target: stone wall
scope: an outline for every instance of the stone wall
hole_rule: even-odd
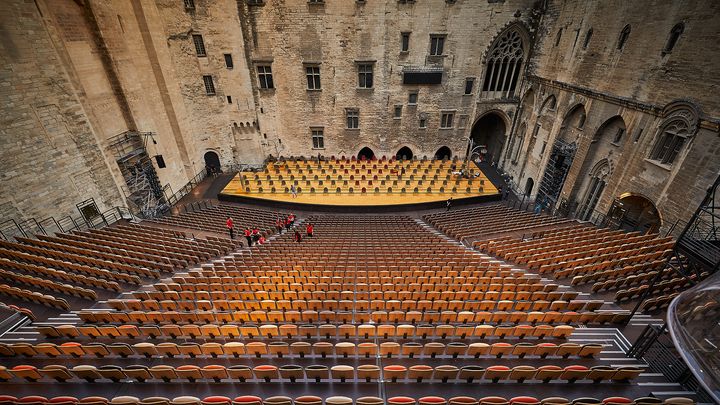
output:
[[[74,205],[88,198],[95,198],[101,210],[123,204],[120,190],[112,175],[108,159],[99,143],[98,130],[92,118],[94,111],[87,111],[84,101],[95,95],[84,94],[68,64],[69,56],[62,48],[55,48],[56,29],[48,30],[48,24],[54,24],[52,17],[46,14],[42,15],[34,1],[2,1],[0,5],[0,64],[3,68],[0,72],[0,165],[0,218],[20,220],[35,217],[39,220],[49,216],[62,217],[70,214],[79,215]],[[82,25],[66,14],[61,30],[66,36],[81,35]],[[93,58],[88,48],[81,52],[87,60]],[[95,79],[102,81],[104,76],[100,75]],[[125,129],[121,122],[117,129]],[[80,73],[91,75],[88,71]]]
[[[536,185],[530,196],[535,196],[547,164],[552,144],[560,138],[577,144],[577,152],[560,197],[572,206],[582,203],[588,188],[590,172],[600,160],[607,159],[610,169],[606,187],[596,207],[597,212],[607,213],[614,200],[626,195],[642,195],[654,203],[662,218],[664,230],[689,218],[720,171],[720,138],[718,134],[718,101],[715,94],[720,84],[718,68],[720,55],[718,42],[710,39],[717,36],[720,14],[717,2],[699,1],[663,2],[552,2],[544,14],[535,48],[531,71],[523,91],[530,95],[529,108],[522,108],[518,122],[525,123],[527,130],[518,161],[504,160],[501,165],[512,177],[517,189],[523,192],[528,178],[532,178]],[[663,110],[678,100],[684,100],[696,114],[698,122],[673,164],[661,164],[649,158],[667,119]],[[672,52],[663,52],[672,29],[679,23],[684,23],[684,29]],[[581,129],[567,121],[567,117],[579,104],[587,114]],[[617,132],[617,127],[607,132],[607,126],[620,122],[627,130],[617,143],[610,141]],[[619,35],[626,25],[630,25],[630,33],[622,49],[618,49]],[[557,100],[556,110],[543,108],[543,103],[551,96]],[[537,124],[540,129],[536,141],[528,133]],[[539,141],[548,145],[544,154],[537,149]],[[587,33],[591,28],[593,33],[585,48]],[[514,139],[519,140],[522,134],[513,133]]]

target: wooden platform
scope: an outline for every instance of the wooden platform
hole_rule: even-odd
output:
[[[470,171],[475,175],[471,179],[453,174],[450,162],[428,161],[394,162],[373,161],[363,162],[319,162],[290,164],[269,166],[261,173],[238,173],[218,195],[221,200],[249,202],[275,202],[287,204],[301,204],[315,206],[365,207],[380,206],[404,206],[417,204],[442,203],[452,197],[456,204],[490,200],[500,195],[498,189],[473,162]],[[295,197],[289,191],[290,184],[295,184],[299,191]],[[404,167],[403,172],[394,169]]]

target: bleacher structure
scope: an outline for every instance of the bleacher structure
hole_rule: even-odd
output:
[[[0,294],[14,303],[24,301],[30,308],[0,306],[0,313],[15,314],[13,324],[0,331],[0,404],[230,405],[245,404],[479,405],[484,404],[694,404],[700,396],[651,371],[643,360],[626,356],[629,345],[625,333],[653,319],[618,305],[637,296],[627,292],[663,271],[673,239],[606,229],[563,219],[524,213],[496,204],[439,212],[421,218],[394,214],[310,214],[297,221],[299,231],[312,222],[316,235],[294,242],[292,231],[273,235],[267,244],[248,248],[226,236],[225,219],[232,216],[238,228],[258,226],[270,234],[279,212],[222,203],[205,209],[135,224],[120,222],[104,228],[0,242]],[[668,295],[685,287],[668,275]],[[596,293],[615,292],[614,300]]]

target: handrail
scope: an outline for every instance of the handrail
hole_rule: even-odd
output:
[[[206,167],[198,173],[187,183],[179,190],[169,196],[167,195],[165,196],[168,204],[168,208],[163,214],[170,212],[172,207],[179,201],[184,197],[191,192],[191,190],[207,177],[208,173]],[[173,190],[170,188],[171,192]]]
[[[66,233],[75,230],[80,230],[92,228],[96,229],[111,225],[123,219],[134,219],[135,217],[127,207],[116,206],[107,210],[96,217],[90,222],[81,216],[73,218],[69,215],[56,220],[53,216],[37,221],[34,217],[20,222],[10,219],[0,222],[0,239],[9,240],[17,236],[29,238],[33,237],[37,234],[41,234],[48,235],[59,232]],[[13,226],[7,228],[6,224],[12,224]],[[25,225],[32,224],[31,228]]]

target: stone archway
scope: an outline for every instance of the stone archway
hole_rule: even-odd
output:
[[[471,133],[471,137],[475,150],[479,150],[479,154],[484,161],[498,162],[499,161],[506,136],[506,122],[497,112],[490,112],[479,119],[473,126]]]
[[[451,159],[452,155],[450,148],[446,146],[441,146],[435,153],[434,158],[438,160],[443,160],[443,159],[447,160]]]
[[[368,147],[363,147],[358,154],[358,159],[361,160],[372,160],[375,155],[373,151],[373,150]]]
[[[209,172],[214,173],[219,173],[221,166],[218,154],[213,151],[207,151],[204,156],[205,165]]]
[[[396,154],[396,159],[400,160],[400,159],[404,160],[408,160],[412,159],[414,155],[412,151],[409,147],[405,146],[398,150]]]
[[[534,181],[532,178],[528,178],[526,182],[524,195],[529,197],[532,193],[532,191],[534,187]]]
[[[620,226],[624,229],[631,231],[640,231],[646,233],[654,233],[658,232],[662,224],[661,214],[653,202],[648,198],[639,194],[629,193],[621,196],[614,205],[614,209],[620,208],[623,212]]]

